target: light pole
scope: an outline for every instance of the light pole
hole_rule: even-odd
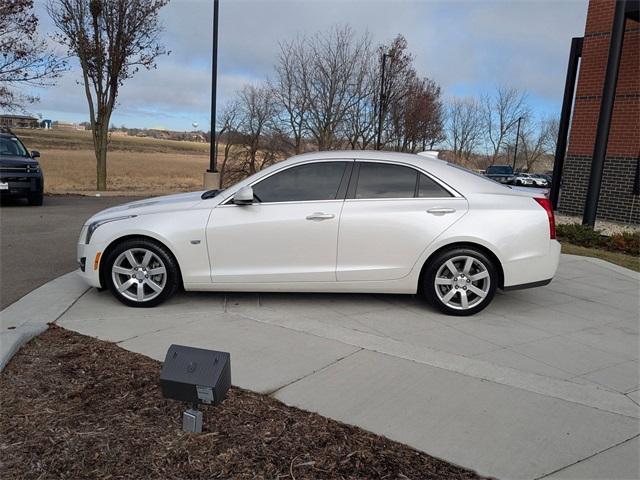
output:
[[[211,73],[212,77],[211,105],[210,146],[210,162],[209,167],[204,175],[204,188],[219,188],[219,174],[217,169],[216,126],[216,107],[217,85],[217,64],[218,34],[219,0],[214,0],[213,9],[213,29],[212,52],[212,69]]]
[[[515,173],[516,165],[516,161],[518,148],[518,144],[520,132],[520,128],[522,117],[519,117],[517,123],[517,130],[515,146],[514,153],[513,162],[513,166],[512,168]]]
[[[381,139],[384,110],[383,101],[384,103],[384,94],[385,72],[386,59],[391,56],[387,53],[383,53],[382,57],[381,72],[381,78],[379,98],[378,119],[378,128],[377,135],[376,150],[381,150]]]

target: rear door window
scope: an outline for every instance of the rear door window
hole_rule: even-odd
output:
[[[358,181],[355,192],[355,198],[360,199],[393,198],[430,198],[451,197],[450,193],[436,182],[427,176],[410,167],[390,164],[369,162],[360,162]]]
[[[354,198],[361,199],[390,198],[413,198],[415,195],[417,176],[418,172],[411,168],[403,166],[383,163],[368,163],[364,162],[360,164],[358,181]]]

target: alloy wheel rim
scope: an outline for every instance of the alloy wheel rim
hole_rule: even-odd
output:
[[[481,303],[487,297],[490,287],[490,277],[489,272],[485,264],[475,257],[463,255],[450,258],[440,266],[436,274],[434,287],[439,300],[449,307],[458,310],[466,310],[474,307]]]
[[[160,258],[153,252],[144,248],[132,248],[121,253],[114,262],[112,268],[112,280],[119,294],[128,299],[137,302],[145,302],[156,298],[164,289],[167,279],[166,267]]]

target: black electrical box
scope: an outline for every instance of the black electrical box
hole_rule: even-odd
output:
[[[231,384],[230,353],[215,351],[178,345],[171,345],[166,355],[160,376],[161,389],[164,397],[180,401],[189,402],[195,405],[200,403],[216,405],[223,401]]]

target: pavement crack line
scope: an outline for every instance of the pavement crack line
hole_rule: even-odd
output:
[[[568,465],[562,467],[538,477],[533,480],[541,480],[566,469],[590,459],[607,451],[622,445],[636,438],[640,437],[640,433],[633,436],[611,446],[603,449],[599,451]]]
[[[164,327],[154,330],[146,331],[130,337],[120,340],[112,342],[119,346],[122,343],[139,338],[143,336],[149,335],[164,331],[183,327],[183,326],[191,324],[199,321],[202,319],[198,318],[196,319],[190,320],[180,324],[181,325],[173,325]]]
[[[78,298],[77,298],[69,305],[65,308],[63,312],[58,315],[53,321],[48,323],[54,324],[57,324],[57,321],[63,316],[83,297],[91,290],[91,287],[87,287]]]
[[[266,395],[273,396],[278,392],[308,377],[316,374],[321,372],[354,355],[365,349],[363,348],[358,348],[358,349],[333,361],[326,365],[322,366],[322,367],[302,376],[291,381],[271,391],[265,392]]]

